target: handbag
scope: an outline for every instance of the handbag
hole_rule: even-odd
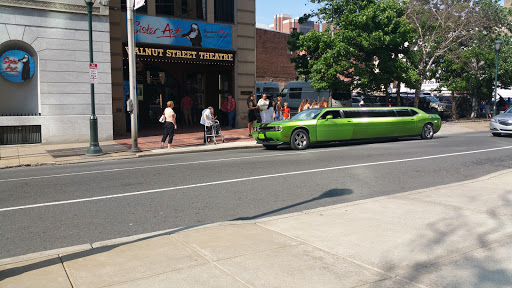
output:
[[[162,115],[159,120],[159,122],[164,123],[166,119],[165,120],[165,115]]]

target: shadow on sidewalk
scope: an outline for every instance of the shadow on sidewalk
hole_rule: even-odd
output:
[[[440,218],[436,221],[426,223],[424,231],[406,243],[402,243],[400,249],[411,250],[411,255],[422,253],[424,259],[410,265],[397,264],[391,256],[379,259],[379,263],[392,263],[379,268],[388,273],[399,277],[411,282],[423,284],[427,282],[429,287],[512,287],[512,272],[510,268],[510,251],[512,244],[511,234],[500,235],[501,231],[510,229],[510,212],[496,210],[488,207],[480,212],[491,218],[491,224],[484,229],[480,229],[481,225],[475,221],[467,211],[475,208],[456,204],[453,214]],[[512,207],[512,190],[504,190],[500,196],[501,207]],[[480,202],[482,197],[488,196],[473,196],[468,201]],[[461,235],[473,235],[460,242]],[[381,287],[377,282],[374,286],[369,284],[368,288]],[[393,255],[395,251],[388,251],[385,255]],[[489,191],[481,191],[485,194]],[[393,249],[399,248],[394,245]]]
[[[163,236],[173,235],[180,232],[189,230],[204,226],[210,225],[212,223],[206,224],[196,225],[180,228],[170,231],[165,232],[118,244],[109,245],[72,253],[61,255],[44,260],[22,266],[15,267],[0,271],[0,281],[21,275],[24,273],[58,264],[75,260],[91,256],[107,252],[121,246],[127,245]],[[274,210],[250,217],[242,217],[230,220],[229,221],[251,220],[259,218],[312,202],[328,198],[338,197],[352,194],[354,192],[350,189],[331,189],[314,198]],[[14,263],[5,265],[13,265]]]

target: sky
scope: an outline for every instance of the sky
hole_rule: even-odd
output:
[[[281,14],[288,14],[292,16],[292,18],[298,17],[318,7],[318,4],[314,4],[307,0],[256,0],[256,23],[268,25],[273,24],[273,19],[274,15]],[[499,4],[503,5],[503,0],[501,0]]]
[[[288,14],[292,16],[292,18],[298,17],[304,14],[309,12],[316,7],[318,7],[318,4],[313,4],[308,0],[256,0],[256,23],[269,25],[274,23],[273,22],[274,15],[281,14]]]

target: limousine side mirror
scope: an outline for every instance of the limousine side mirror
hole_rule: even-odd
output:
[[[333,115],[327,115],[326,117],[326,121],[327,120],[333,119]]]

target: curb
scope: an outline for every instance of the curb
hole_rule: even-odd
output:
[[[396,194],[382,196],[350,202],[300,211],[282,215],[271,216],[263,218],[250,220],[226,221],[217,222],[200,225],[194,225],[185,227],[181,227],[165,230],[135,235],[86,244],[44,251],[18,256],[8,258],[0,259],[0,266],[6,265],[42,258],[54,256],[57,257],[63,254],[69,254],[103,247],[121,245],[136,241],[177,233],[186,230],[195,230],[208,228],[212,227],[263,223],[275,220],[288,218],[325,211],[346,207],[360,205],[365,203],[406,196],[447,188],[468,184],[485,181],[505,174],[512,173],[512,169],[508,169],[480,177],[475,179],[438,186],[410,191]]]
[[[0,169],[26,167],[49,166],[73,164],[87,163],[113,160],[130,159],[148,157],[177,154],[184,154],[202,152],[208,152],[225,150],[244,149],[263,147],[259,144],[250,141],[232,142],[234,143],[244,143],[242,144],[224,146],[224,144],[231,144],[229,143],[223,143],[215,145],[202,146],[196,146],[171,149],[172,150],[162,149],[162,152],[153,152],[153,150],[145,150],[141,152],[130,155],[116,156],[91,156],[79,160],[43,162],[41,163],[37,163],[23,164],[7,166],[1,166]]]
[[[250,142],[251,141],[244,141],[242,142],[233,142],[236,143],[243,143],[243,144],[223,146],[222,144],[203,146],[202,145],[198,146],[181,148],[168,149],[164,149],[156,150],[157,152],[152,152],[155,150],[150,150],[140,153],[136,154],[137,158],[158,156],[165,155],[182,154],[186,154],[200,152],[209,152],[226,150],[245,149],[263,147],[259,144]]]

